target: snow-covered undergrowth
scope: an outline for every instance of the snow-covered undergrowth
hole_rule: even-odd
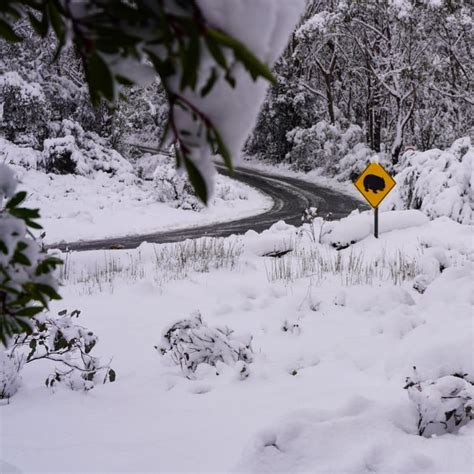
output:
[[[85,132],[77,122],[69,120],[65,120],[53,126],[54,136],[46,139],[43,144],[43,151],[39,151],[30,147],[17,145],[5,139],[0,137],[0,159],[7,164],[26,168],[39,170],[47,173],[63,175],[67,174],[93,177],[96,172],[103,172],[111,176],[116,176],[121,182],[133,183],[136,179],[133,174],[133,167],[124,157],[114,150],[107,146],[106,141],[93,132]]]
[[[369,235],[339,252],[328,243],[318,244],[294,227],[279,223],[260,235],[252,231],[241,237],[181,244],[189,249],[144,244],[136,251],[69,253],[62,306],[81,307],[83,322],[100,337],[100,353],[113,356],[113,365],[119,375],[116,383],[103,385],[86,395],[60,388],[53,394],[45,388],[40,363],[24,367],[22,387],[7,406],[2,407],[2,455],[5,463],[26,471],[66,472],[72,458],[78,471],[165,472],[457,472],[472,472],[474,424],[467,416],[474,379],[472,318],[473,314],[474,229],[445,218],[411,222],[411,212],[397,214],[398,227],[393,226],[376,239]],[[196,328],[207,341],[200,349],[207,351],[212,340],[206,337],[217,328],[230,327],[237,336],[252,336],[252,365],[242,378],[242,361],[199,366],[190,379],[169,357],[160,358],[155,349],[161,334],[198,309],[205,324]],[[303,253],[307,262],[320,255],[315,267],[334,261],[318,276],[309,271],[297,273],[291,278],[269,278],[269,271],[278,259],[261,255],[294,248],[281,259],[298,268]],[[113,291],[102,291],[96,286],[86,296],[81,278],[87,279],[114,261],[119,268],[135,259],[135,278],[125,271],[112,279]],[[165,273],[185,256],[182,266],[186,278],[155,278],[163,264]],[[436,438],[427,430],[420,436],[420,415],[425,426],[436,427]],[[419,275],[428,275],[423,292],[415,285]],[[50,429],[43,447],[42,435],[45,422]],[[404,265],[393,266],[398,257],[408,264],[407,272]],[[206,258],[217,265],[194,264]],[[414,383],[411,389],[405,389],[408,376]],[[389,218],[390,213],[381,213],[381,222]],[[167,255],[175,255],[167,268]],[[393,268],[400,278],[391,278]],[[364,273],[372,267],[370,279]]]
[[[187,175],[177,170],[174,163],[166,156],[154,155],[156,156],[146,156],[139,160],[138,167],[139,174],[145,178],[153,181],[156,199],[161,202],[166,202],[176,207],[185,210],[203,211],[205,208],[204,204],[199,200],[194,191]],[[249,200],[249,187],[234,181],[225,176],[217,175],[215,178],[214,191],[210,205],[214,206],[220,202],[225,201]]]
[[[14,163],[12,167],[20,181],[20,188],[28,191],[28,206],[41,208],[41,222],[46,232],[45,243],[52,243],[131,235],[135,235],[212,223],[253,215],[271,208],[272,201],[254,189],[225,177],[218,176],[215,197],[208,207],[197,213],[184,206],[177,207],[177,200],[171,199],[166,202],[160,202],[156,182],[139,179],[127,161],[127,172],[114,174],[98,168],[86,175],[45,173],[42,167],[43,159],[40,153],[32,149],[13,146],[0,138],[0,160]],[[128,222],[125,230],[123,222]],[[197,203],[196,198],[192,197],[193,202]]]
[[[20,333],[11,339],[6,350],[0,350],[0,400],[8,399],[17,393],[21,380],[21,372],[26,364],[48,361],[54,364],[51,368],[51,372],[45,374],[45,385],[52,388],[58,385],[63,384],[73,390],[89,391],[98,383],[104,383],[115,380],[116,375],[114,370],[108,365],[101,364],[100,359],[91,353],[98,341],[97,337],[91,330],[78,325],[76,321],[81,311],[76,310],[71,312],[63,309],[57,316],[44,313],[35,316],[32,321],[32,331]]]
[[[419,209],[432,218],[447,216],[461,223],[470,224],[474,222],[473,194],[474,184],[474,149],[468,136],[454,142],[450,148],[444,151],[436,149],[420,152],[408,152],[403,156],[399,171],[395,178],[398,185],[391,192],[382,205],[382,209]]]
[[[333,125],[323,120],[309,128],[296,128],[287,133],[287,139],[292,148],[285,158],[292,164],[292,169],[310,171],[315,168],[327,176],[336,176],[341,181],[349,179],[361,172],[373,153],[363,141],[363,131],[358,125],[350,125],[345,131],[338,124]]]
[[[232,330],[227,327],[210,327],[204,322],[200,313],[196,312],[188,319],[180,320],[164,329],[160,346],[154,346],[161,354],[173,363],[180,366],[186,376],[191,379],[197,370],[203,368],[216,367],[216,374],[219,375],[220,364],[234,365],[239,361],[240,372],[244,378],[249,374],[246,364],[252,362],[251,337],[247,337],[245,342],[235,337]]]

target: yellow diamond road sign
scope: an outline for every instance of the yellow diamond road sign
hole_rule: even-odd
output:
[[[370,163],[367,167],[354,183],[356,187],[369,203],[374,208],[378,207],[381,202],[393,188],[397,184],[394,180],[380,164],[376,163]]]

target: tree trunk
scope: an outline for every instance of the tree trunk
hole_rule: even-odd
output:
[[[334,100],[333,97],[331,79],[331,74],[324,74],[325,83],[326,89],[326,94],[328,111],[330,122],[333,126],[335,123]]]

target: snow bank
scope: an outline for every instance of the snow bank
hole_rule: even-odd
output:
[[[296,412],[283,419],[280,423],[260,433],[252,443],[248,445],[235,472],[258,473],[286,473],[290,472],[341,473],[380,472],[386,473],[441,472],[469,472],[472,459],[471,443],[474,432],[473,424],[461,429],[457,436],[445,436],[429,441],[412,433],[404,406],[393,407],[370,398],[354,397],[337,409]]]
[[[374,220],[373,211],[365,211],[361,213],[355,211],[348,216],[338,221],[325,223],[324,234],[321,242],[328,243],[335,247],[341,248],[362,240],[374,233]],[[412,210],[406,211],[395,211],[379,213],[379,234],[386,233],[394,230],[407,228],[416,226],[420,226],[428,222],[426,215],[419,211]]]
[[[474,149],[468,136],[454,142],[450,148],[444,151],[436,149],[423,152],[407,152],[402,159],[401,171],[395,176],[396,186],[382,203],[382,209],[406,209],[410,208],[419,209],[426,213],[431,219],[442,216],[447,216],[461,223],[474,223],[474,217],[473,203],[474,173],[473,169],[474,157]]]

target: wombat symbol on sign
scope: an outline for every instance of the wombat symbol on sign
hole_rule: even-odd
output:
[[[375,194],[379,191],[383,191],[385,188],[385,182],[383,178],[372,174],[368,174],[368,175],[364,177],[363,183],[365,190],[367,193],[369,189],[375,193]]]

